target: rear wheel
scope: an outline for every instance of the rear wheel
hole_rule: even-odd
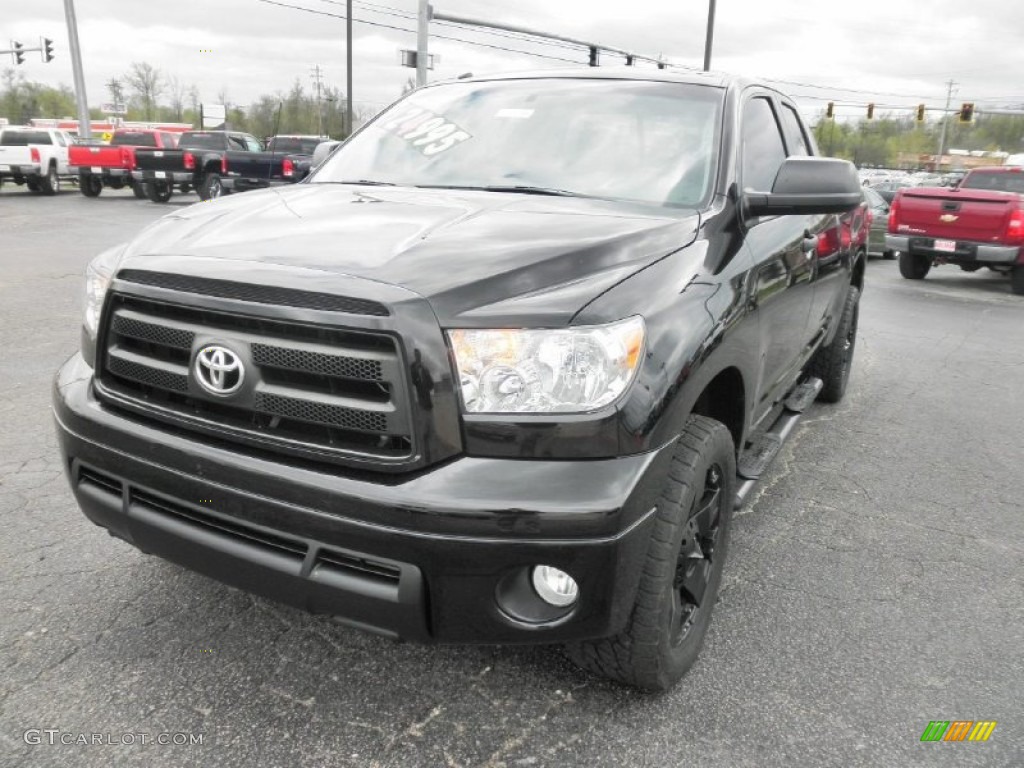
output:
[[[928,257],[907,252],[901,252],[899,256],[899,268],[902,276],[907,279],[919,280],[924,279],[930,270],[931,266],[931,261]]]
[[[723,424],[703,416],[691,416],[675,447],[674,457],[657,502],[657,510],[634,606],[626,629],[614,637],[576,643],[567,647],[568,654],[579,666],[620,682],[654,691],[665,691],[675,684],[695,662],[707,631],[722,576],[734,499],[735,453],[730,432]]]
[[[851,284],[835,336],[829,345],[818,350],[806,369],[806,374],[822,379],[823,387],[817,399],[829,403],[839,402],[845,394],[855,348],[859,314],[859,289]]]
[[[79,185],[81,193],[87,197],[98,197],[101,193],[103,188],[102,179],[91,174],[82,173],[79,177]]]
[[[890,250],[886,250],[883,254],[883,258],[887,260],[893,260],[897,258],[897,252]]]
[[[25,183],[30,192],[36,193],[40,192],[40,187],[39,183],[36,179],[32,178],[27,178]]]
[[[1024,265],[1018,265],[1013,270],[1011,274],[1011,287],[1014,294],[1019,295],[1024,295]]]
[[[224,192],[222,181],[220,176],[215,173],[208,173],[203,179],[199,189],[199,197],[205,201],[219,198]]]
[[[165,181],[146,182],[146,195],[152,201],[158,203],[166,203],[171,197],[173,193],[172,187]]]
[[[39,179],[39,189],[44,195],[51,196],[56,195],[60,190],[60,181],[55,164],[51,163],[48,167],[46,175]]]

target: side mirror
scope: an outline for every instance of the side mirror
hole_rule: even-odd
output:
[[[804,215],[846,212],[860,206],[862,199],[861,188],[854,165],[848,161],[832,158],[810,157],[789,157],[783,163],[777,175],[770,193],[750,191],[744,193],[745,214],[751,217],[786,215]]]

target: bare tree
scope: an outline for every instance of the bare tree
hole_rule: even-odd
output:
[[[158,100],[165,90],[164,78],[161,72],[147,62],[134,62],[124,79],[132,90],[138,100],[146,121],[153,120]]]
[[[174,115],[174,120],[180,123],[183,119],[184,109],[186,94],[186,86],[181,82],[177,76],[168,76],[167,81],[171,109]]]
[[[112,100],[116,104],[122,104],[124,97],[124,88],[122,82],[116,78],[111,78],[106,85]]]

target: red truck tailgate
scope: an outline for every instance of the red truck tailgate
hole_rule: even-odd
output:
[[[951,190],[938,188],[904,188],[899,194],[899,223],[898,234],[920,234],[952,240],[983,242],[1000,242],[1005,236],[1012,212],[1021,206],[1020,197],[1014,193],[972,189]]]
[[[134,164],[134,152],[128,147],[94,145],[74,145],[69,148],[69,164],[78,167],[93,167],[131,169]]]

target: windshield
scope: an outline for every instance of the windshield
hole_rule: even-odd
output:
[[[709,196],[714,177],[723,90],[687,84],[626,80],[552,78],[447,84],[419,90],[389,109],[340,148],[314,177],[313,183],[358,181],[432,187],[501,188],[527,187],[539,191],[683,206],[698,206]]]
[[[961,189],[973,189],[1010,192],[1024,195],[1024,172],[1005,171],[989,172],[972,171],[966,176],[960,186]]]
[[[179,148],[184,149],[198,149],[221,150],[227,146],[228,141],[225,134],[221,133],[185,133],[179,144]]]
[[[155,134],[146,132],[136,132],[126,131],[117,133],[111,138],[110,146],[126,146],[155,147],[157,146]]]
[[[310,139],[286,137],[276,137],[271,139],[268,150],[279,153],[311,155],[320,141],[319,139]]]

